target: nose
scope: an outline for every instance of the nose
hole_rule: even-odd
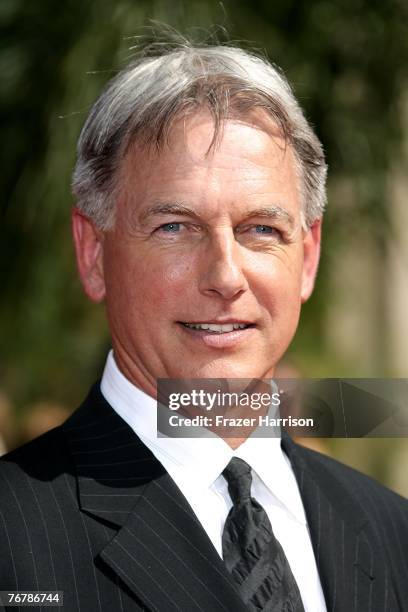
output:
[[[232,228],[223,228],[209,238],[207,246],[202,255],[203,260],[202,271],[199,281],[199,289],[202,294],[209,296],[219,296],[226,300],[230,300],[237,297],[248,289],[248,284],[244,273],[241,248],[235,237]]]

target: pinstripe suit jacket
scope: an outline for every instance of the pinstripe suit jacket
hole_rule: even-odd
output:
[[[109,405],[95,386],[82,406],[66,423],[4,457],[0,462],[0,590],[63,590],[65,611],[74,612],[156,610],[162,612],[226,611],[243,612],[245,608],[227,574],[222,562],[185,499],[161,465]],[[408,529],[407,502],[368,478],[334,461],[298,446],[286,437],[283,442],[298,481],[308,520],[317,563],[329,611],[390,612],[408,610]]]

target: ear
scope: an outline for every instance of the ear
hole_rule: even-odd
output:
[[[86,295],[94,302],[101,302],[105,296],[105,288],[103,258],[103,232],[97,228],[91,220],[75,207],[72,213],[72,229],[76,255],[77,266],[80,278]]]
[[[319,262],[320,256],[321,232],[322,221],[320,218],[312,225],[304,235],[303,244],[303,269],[302,274],[301,297],[302,303],[306,302],[309,298],[313,290]]]

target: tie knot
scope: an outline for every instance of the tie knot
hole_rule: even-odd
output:
[[[233,457],[223,471],[223,475],[227,481],[229,493],[234,505],[238,505],[238,504],[249,500],[251,496],[252,475],[250,466],[243,460],[237,457]]]

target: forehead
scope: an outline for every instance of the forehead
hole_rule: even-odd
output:
[[[231,199],[243,197],[254,198],[275,196],[298,201],[298,178],[297,167],[292,148],[286,141],[278,127],[268,118],[259,114],[246,119],[232,118],[223,122],[219,131],[215,130],[214,121],[209,113],[202,112],[196,115],[183,117],[173,125],[165,144],[160,148],[132,145],[127,152],[120,171],[121,200],[141,207],[149,198],[169,195],[204,200],[219,198],[225,203]]]

